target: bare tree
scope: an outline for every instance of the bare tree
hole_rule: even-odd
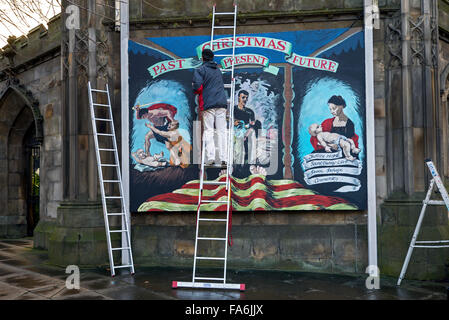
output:
[[[61,0],[0,0],[0,45],[5,44],[8,37],[13,35],[24,34],[37,25],[48,22],[50,18],[61,12]]]

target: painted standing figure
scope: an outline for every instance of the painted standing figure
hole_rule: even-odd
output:
[[[236,135],[234,139],[234,162],[242,166],[245,162],[246,155],[249,164],[256,164],[257,150],[257,130],[261,128],[260,122],[255,120],[255,114],[253,110],[246,106],[248,100],[249,94],[246,90],[241,90],[238,95],[238,103],[234,108],[234,125],[236,132],[243,130],[246,132],[241,135]]]

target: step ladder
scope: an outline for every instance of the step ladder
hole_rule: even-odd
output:
[[[449,248],[449,240],[429,241],[417,241],[421,226],[425,215],[425,211],[428,205],[445,205],[449,213],[449,197],[446,189],[443,184],[441,179],[433,163],[430,159],[426,159],[426,163],[433,177],[430,182],[429,188],[426,195],[425,200],[423,200],[423,204],[413,236],[404,262],[402,268],[397,284],[399,286],[405,276],[406,271],[414,248],[429,248],[433,249],[440,248]],[[443,200],[430,200],[435,184]]]
[[[227,162],[225,166],[215,166],[217,165],[206,166],[205,161],[205,140],[203,135],[200,176],[200,183],[197,212],[194,256],[192,281],[188,282],[172,281],[172,288],[199,288],[222,289],[236,289],[241,291],[245,291],[245,284],[226,283],[228,241],[230,238],[229,231],[232,212],[231,185],[231,178],[233,159],[233,130],[234,116],[233,112],[235,99],[235,85],[234,72],[235,50],[236,29],[237,15],[237,5],[234,3],[234,12],[216,12],[216,6],[213,5],[212,26],[210,46],[213,50],[213,43],[220,42],[232,42],[232,55],[218,54],[214,57],[232,57],[233,62],[231,68],[223,71],[231,73],[231,83],[224,85],[226,89],[230,89],[228,130],[227,133]],[[206,276],[197,276],[197,262],[202,260],[214,260],[223,262],[223,275],[218,277]],[[224,256],[214,256],[214,257],[199,255],[199,242],[222,242],[224,246]],[[214,185],[218,186],[223,185],[227,191],[226,198],[222,197],[218,200],[203,200],[204,185]],[[226,205],[226,218],[204,217],[201,213],[202,206],[211,204]],[[208,236],[200,236],[200,229],[204,230],[208,228],[208,223],[212,223],[214,226],[225,223],[225,235],[222,237]],[[226,169],[226,181],[212,180],[205,180],[206,172],[208,168]],[[233,29],[233,37],[230,41],[228,36],[227,40],[214,39],[214,31],[217,29],[226,29]],[[233,15],[233,25],[221,26],[216,26],[216,16]]]
[[[88,92],[93,134],[101,193],[102,203],[105,225],[111,276],[115,276],[116,269],[129,268],[131,274],[135,274],[131,246],[129,213],[125,201],[121,176],[118,152],[108,85],[107,84],[105,90],[92,89],[90,81],[88,83]],[[116,179],[104,179],[103,169],[115,169]],[[110,220],[114,217],[121,217],[121,226],[117,229],[110,228]],[[118,247],[112,247],[111,234],[118,234],[120,243]],[[113,186],[118,187],[118,194],[107,194],[105,189],[114,190]],[[94,102],[94,95],[96,101],[107,96],[107,103],[100,103]],[[112,201],[120,201],[120,209],[114,207]],[[113,161],[106,162],[109,153],[113,153]],[[121,264],[117,263],[119,253],[121,253]],[[103,128],[105,132],[99,132],[99,128]],[[104,188],[107,184],[109,188]],[[116,257],[114,260],[114,253]]]

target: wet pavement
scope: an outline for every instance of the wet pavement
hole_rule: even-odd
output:
[[[365,288],[366,275],[335,275],[315,273],[241,270],[228,270],[228,283],[246,283],[246,291],[200,289],[171,289],[171,281],[191,281],[191,269],[152,267],[154,268],[136,266],[136,274],[132,276],[125,272],[111,279],[107,269],[80,269],[80,290],[66,288],[66,280],[69,275],[65,273],[65,269],[47,264],[47,252],[33,249],[32,239],[22,239],[18,240],[0,240],[0,300],[254,300],[424,300],[447,300],[447,289],[449,282],[433,282],[404,280],[400,287],[396,286],[396,278],[381,276],[379,291]]]

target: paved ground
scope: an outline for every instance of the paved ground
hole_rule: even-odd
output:
[[[35,300],[50,299],[63,300],[67,299],[98,300],[112,299],[127,300],[231,300],[310,300],[314,299],[325,300],[395,300],[399,299],[410,300],[446,300],[449,282],[434,282],[404,281],[401,287],[396,287],[396,278],[381,277],[381,290],[368,290],[365,286],[365,275],[358,276],[332,275],[311,273],[256,271],[232,271],[228,273],[229,282],[246,284],[246,291],[171,289],[171,280],[190,281],[192,269],[166,268],[141,268],[137,266],[135,276],[124,274],[111,278],[106,270],[80,270],[80,290],[67,290],[65,283],[67,276],[65,269],[48,265],[46,252],[32,249],[32,240],[27,239],[19,240],[0,240],[0,300]]]

